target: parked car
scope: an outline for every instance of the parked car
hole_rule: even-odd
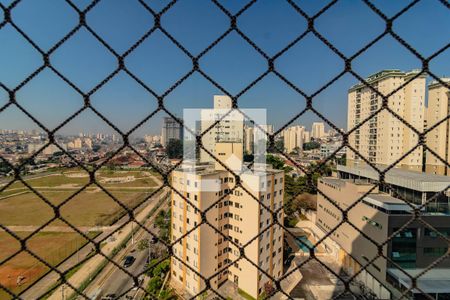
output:
[[[114,300],[116,299],[116,295],[114,294],[109,294],[107,295],[102,297],[101,300]]]
[[[130,266],[134,263],[135,259],[135,257],[131,256],[126,256],[124,260],[123,266],[126,268]]]
[[[151,236],[150,241],[151,244],[155,244],[159,241],[158,240],[155,236]]]

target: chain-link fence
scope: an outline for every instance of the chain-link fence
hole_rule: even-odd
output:
[[[274,55],[269,55],[239,28],[238,21],[241,15],[252,7],[257,1],[250,1],[236,12],[231,12],[218,0],[211,1],[229,20],[229,27],[198,55],[194,55],[163,26],[162,18],[179,2],[174,0],[157,12],[145,0],[135,0],[153,21],[153,25],[126,51],[119,53],[92,28],[87,20],[87,16],[96,9],[101,0],[93,1],[82,10],[70,0],[64,1],[79,15],[79,22],[71,31],[45,52],[17,23],[13,13],[21,4],[22,0],[17,0],[7,4],[0,4],[3,14],[0,31],[9,25],[34,49],[42,56],[42,64],[14,88],[0,82],[0,87],[7,92],[9,99],[1,109],[0,113],[7,113],[8,108],[15,107],[33,121],[48,136],[48,142],[35,152],[27,159],[16,165],[2,157],[3,162],[11,169],[13,179],[1,187],[1,193],[19,182],[26,187],[53,211],[53,216],[45,223],[38,226],[26,237],[20,236],[0,220],[0,228],[21,245],[18,250],[1,259],[0,265],[4,266],[25,253],[44,266],[46,271],[26,288],[17,292],[3,283],[0,287],[6,298],[27,299],[27,293],[36,288],[43,280],[52,281],[51,285],[32,298],[48,298],[62,287],[81,299],[93,297],[85,292],[86,283],[76,286],[71,283],[71,276],[95,257],[99,257],[122,271],[133,280],[138,291],[150,299],[170,297],[159,292],[155,294],[142,284],[141,275],[151,272],[170,258],[198,276],[204,283],[204,288],[190,297],[206,297],[206,293],[221,299],[227,298],[213,286],[212,281],[222,272],[241,260],[246,260],[272,283],[272,288],[265,291],[265,297],[293,299],[289,292],[283,289],[283,284],[298,270],[302,271],[309,264],[314,264],[341,282],[342,289],[331,295],[335,298],[348,297],[363,298],[370,294],[361,284],[359,294],[354,287],[361,274],[378,259],[383,259],[400,271],[410,282],[399,292],[401,297],[410,299],[412,291],[421,291],[421,297],[428,299],[437,299],[436,293],[428,294],[418,284],[420,277],[449,258],[448,246],[439,258],[418,273],[412,275],[404,270],[404,266],[393,260],[384,250],[412,224],[418,222],[449,244],[448,235],[436,229],[423,218],[423,212],[428,203],[447,193],[447,189],[430,196],[419,206],[413,205],[394,189],[386,179],[390,171],[413,151],[421,147],[438,158],[444,166],[450,167],[447,159],[438,155],[435,150],[427,147],[426,137],[433,129],[448,122],[449,115],[423,131],[418,130],[389,105],[389,99],[414,80],[425,74],[450,90],[449,84],[433,73],[429,68],[431,61],[448,49],[450,42],[431,55],[425,57],[393,30],[393,26],[397,19],[418,4],[418,0],[409,2],[395,15],[388,17],[377,6],[376,2],[368,0],[361,1],[385,23],[385,30],[351,56],[346,56],[315,28],[316,21],[339,1],[330,1],[313,15],[306,13],[297,1],[287,0],[290,8],[307,21],[307,29]],[[304,172],[307,184],[311,190],[329,201],[341,214],[340,220],[334,228],[328,228],[327,232],[312,243],[300,241],[308,257],[279,277],[275,277],[246,256],[246,247],[275,225],[282,229],[286,238],[299,239],[278,217],[283,207],[274,211],[251,193],[241,181],[240,176],[221,163],[234,176],[235,184],[231,191],[243,190],[271,214],[271,223],[256,236],[243,245],[229,240],[230,245],[239,250],[239,254],[235,260],[229,261],[211,277],[206,277],[173,252],[173,247],[201,226],[209,226],[225,241],[228,237],[218,228],[214,227],[207,218],[207,214],[213,206],[226,200],[227,195],[220,196],[206,211],[199,211],[201,222],[175,240],[167,239],[162,241],[152,228],[154,210],[148,212],[149,219],[136,217],[150,199],[160,197],[159,205],[166,205],[165,192],[172,192],[184,199],[186,205],[197,207],[186,195],[173,187],[170,174],[182,165],[182,161],[173,166],[165,167],[136,150],[130,142],[130,135],[161,111],[183,125],[181,121],[167,107],[164,99],[194,74],[199,75],[232,99],[233,108],[239,110],[241,97],[271,73],[306,100],[306,106],[277,131],[273,133],[266,132],[269,150],[281,156],[294,167]],[[307,35],[315,36],[344,62],[344,69],[337,75],[312,94],[306,93],[277,70],[275,62],[294,46],[301,43]],[[192,63],[192,68],[163,93],[157,93],[126,66],[125,59],[147,39],[157,32],[168,38]],[[87,92],[81,89],[52,64],[52,54],[83,28],[118,61],[114,70]],[[389,94],[382,93],[353,69],[352,62],[387,35],[392,37],[423,64],[421,69]],[[254,51],[254,55],[261,57],[267,62],[267,69],[237,94],[232,94],[201,67],[200,60],[231,33],[239,35]],[[66,83],[84,99],[84,106],[53,129],[49,128],[16,100],[16,94],[43,70],[49,70]],[[386,168],[382,169],[373,162],[359,153],[357,147],[349,143],[349,137],[381,112],[388,112],[402,123],[418,137],[418,144]],[[158,101],[157,109],[128,131],[123,131],[91,104],[91,98],[120,72],[124,72]],[[352,75],[382,100],[382,105],[372,112],[370,116],[346,132],[341,130],[315,107],[315,97],[347,74]],[[323,120],[342,137],[342,145],[312,168],[305,168],[277,145],[276,140],[280,133],[307,112],[311,112]],[[122,136],[123,144],[109,154],[100,164],[88,165],[61,146],[56,139],[56,132],[85,111],[92,112]],[[335,203],[335,199],[318,189],[316,174],[335,158],[336,154],[345,147],[355,153],[358,157],[377,172],[378,178],[373,181],[374,185],[345,209]],[[23,169],[49,145],[53,145],[73,162],[76,167],[88,174],[89,180],[74,193],[56,204],[30,183],[23,175]],[[161,178],[161,186],[153,190],[131,207],[108,189],[106,184],[98,180],[98,172],[125,148],[151,167]],[[397,198],[402,199],[411,207],[411,217],[396,228],[381,244],[372,236],[351,223],[348,218],[349,211],[358,205],[376,188],[387,191]],[[60,209],[86,190],[95,186],[113,200],[125,213],[115,227],[106,233],[97,236],[84,231],[63,216]],[[316,251],[342,224],[347,224],[378,248],[378,253],[350,275],[331,267]],[[77,233],[91,249],[89,253],[68,266],[69,257],[57,263],[50,262],[46,256],[39,255],[30,249],[30,240],[55,220]],[[103,244],[129,227],[134,223],[126,240],[134,238],[134,232],[142,231],[157,239],[163,249],[157,258],[138,274],[131,272],[114,257],[118,250],[106,252]],[[218,121],[201,134],[190,132],[196,136],[197,146],[219,161],[214,155],[203,146],[201,137],[214,128]],[[449,1],[437,1],[443,10],[450,10]],[[77,245],[66,251],[76,256],[81,246]],[[115,297],[123,299],[130,289]],[[98,272],[104,267],[104,263],[97,266]]]

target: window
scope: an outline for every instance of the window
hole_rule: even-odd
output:
[[[424,250],[424,254],[425,256],[434,257],[439,257],[444,255],[448,252],[448,248],[446,247],[425,247]]]

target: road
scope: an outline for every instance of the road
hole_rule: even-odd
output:
[[[26,299],[37,299],[47,292],[60,278],[59,274],[55,272],[50,272],[42,278],[33,284],[30,288],[23,291],[20,295],[21,298]],[[92,249],[92,245],[89,243],[74,254],[58,267],[59,271],[64,271],[68,270],[78,263],[78,259],[82,260],[89,255]],[[120,226],[124,224],[129,222],[129,218],[127,214],[121,218],[115,223],[111,227],[111,229],[103,232],[95,239],[96,243],[102,240],[107,236],[110,235],[116,226]],[[164,189],[162,191],[153,197],[148,199],[146,203],[141,205],[142,210],[147,210],[156,203],[163,193],[164,195],[165,193]],[[92,259],[88,260],[91,261]]]
[[[103,296],[113,294],[121,299],[126,299],[126,296],[131,296],[130,300],[137,294],[138,290],[131,290],[134,285],[134,280],[130,276],[110,263],[102,272],[89,286],[84,293],[92,299],[95,297],[99,299]],[[129,267],[125,269],[135,276],[136,276],[143,272],[149,254],[148,249],[145,249],[140,251],[136,249],[136,246],[139,242],[139,240],[150,238],[150,235],[145,230],[141,229],[136,233],[134,246],[130,241],[125,249],[120,252],[116,257],[119,257],[115,261],[120,263],[121,266],[125,256],[130,255],[136,258],[135,262]],[[152,224],[159,211],[159,210],[168,208],[167,202],[165,202],[146,223],[146,228],[150,228],[153,233],[158,234],[160,229],[153,229]],[[151,249],[157,246],[151,244]],[[145,287],[145,284],[141,284],[141,287]]]
[[[101,280],[96,281],[92,284],[92,288],[86,290],[86,294],[91,298],[91,296],[98,295],[97,299],[99,299],[103,296],[113,294],[117,297],[120,295],[120,299],[126,299],[126,296],[131,296],[132,299],[137,292],[137,289],[131,290],[134,285],[134,280],[127,274],[117,267],[113,267],[112,269],[107,271],[107,273],[102,276]],[[135,276],[141,273],[144,269],[148,255],[147,249],[142,251],[136,251],[133,253],[127,253],[127,255],[131,255],[136,258],[135,262],[129,267],[125,269]]]

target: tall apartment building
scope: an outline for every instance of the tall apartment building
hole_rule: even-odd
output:
[[[376,295],[376,299],[398,299],[402,292],[412,287],[411,279],[404,272],[416,277],[440,257],[449,253],[449,244],[445,239],[439,238],[437,233],[418,220],[409,223],[414,215],[412,206],[421,204],[432,197],[437,198],[421,210],[421,220],[434,227],[445,236],[450,235],[450,193],[437,194],[446,189],[449,183],[448,177],[428,174],[399,169],[393,169],[387,173],[385,180],[390,185],[391,189],[375,187],[379,176],[371,167],[360,167],[352,168],[338,165],[337,176],[318,179],[318,188],[334,202],[325,199],[322,194],[318,194],[316,225],[326,234],[331,234],[324,242],[329,249],[333,249],[337,260],[343,270],[351,276],[356,274],[356,280],[362,282]],[[417,286],[434,299],[445,299],[450,296],[450,259],[446,258],[420,277],[417,281]],[[392,236],[391,240],[383,246],[383,253],[390,261],[382,257],[377,258],[363,270],[362,268],[378,255],[377,244],[381,245]],[[426,299],[418,289],[412,289],[405,299]],[[345,210],[352,206],[347,214],[348,220],[356,229],[347,222],[336,228],[343,216],[340,209]],[[394,235],[402,226],[406,226],[401,232]],[[364,237],[369,236],[375,243]],[[394,196],[393,191],[402,197]],[[398,269],[398,264],[405,272]]]
[[[349,144],[372,163],[382,166],[390,165],[398,160],[406,153],[418,144],[418,137],[414,132],[388,111],[384,110],[382,112],[371,118],[349,136]],[[424,123],[426,76],[422,75],[413,80],[389,98],[388,105],[394,112],[419,131],[423,131]],[[374,114],[382,105],[383,100],[371,89],[360,82],[348,90],[348,131]],[[366,82],[383,94],[387,95],[416,75],[418,71],[404,72],[397,70],[383,70],[367,78]],[[422,171],[423,159],[422,147],[419,147],[397,164],[398,167],[418,171]],[[348,147],[347,152],[347,165],[355,165],[365,163]]]
[[[300,126],[296,125],[298,126],[292,126],[285,129],[283,135],[285,152],[290,153],[296,150],[302,151],[303,147],[303,139],[305,130],[305,126]]]
[[[185,163],[172,173],[172,186],[191,202],[191,205],[177,193],[172,192],[171,207],[172,214],[171,223],[171,240],[175,241],[189,232],[189,234],[173,247],[173,256],[171,260],[171,284],[194,296],[205,288],[205,283],[198,274],[210,279],[211,288],[218,290],[226,281],[230,282],[256,299],[264,290],[265,284],[271,284],[269,278],[247,260],[243,259],[236,261],[240,256],[239,247],[245,245],[245,254],[248,259],[275,278],[279,278],[283,272],[283,229],[277,225],[272,225],[273,217],[254,197],[274,211],[282,207],[284,190],[284,171],[270,169],[250,170],[242,165],[243,143],[217,142],[215,151],[222,162],[235,172],[241,172],[240,179],[243,185],[250,193],[241,188],[232,190],[235,185],[235,177],[218,163]],[[210,225],[217,229],[222,235],[206,224],[196,227],[202,223],[201,212],[206,211],[206,218]],[[283,223],[283,213],[281,209],[277,216],[280,223]]]
[[[244,135],[244,117],[238,110],[232,110],[232,101],[230,97],[222,95],[214,95],[214,109],[201,109],[201,132],[203,132],[210,128],[213,124],[219,120],[221,120],[202,137],[202,143],[205,149],[216,156],[215,149],[215,144],[218,142],[230,142],[243,143]],[[214,162],[214,158],[201,148],[200,153],[200,161],[205,162]]]
[[[245,145],[244,149],[246,153],[252,154],[254,153],[255,139],[258,143],[258,141],[262,141],[266,142],[268,139],[266,133],[266,132],[269,134],[273,134],[274,130],[273,129],[273,125],[259,125],[259,127],[244,126],[244,145]]]
[[[431,127],[443,120],[450,114],[450,89],[436,81],[432,81],[428,86],[428,97],[427,120],[427,126]],[[450,149],[450,121],[447,119],[427,134],[426,141],[427,146],[441,158],[448,163],[450,162],[449,147]],[[450,175],[450,169],[446,167],[444,163],[429,151],[426,151],[426,172],[428,173],[444,175]],[[441,78],[442,80],[450,85],[450,78]]]
[[[303,134],[303,143],[309,143],[311,140],[311,136],[309,131],[304,131]]]
[[[325,137],[325,127],[323,122],[314,122],[312,125],[312,138],[317,139],[319,139]]]
[[[245,145],[244,149],[246,153],[251,154],[249,153],[253,153],[254,145],[253,141],[254,139],[254,128],[252,127],[244,127],[244,141]]]
[[[177,140],[182,140],[183,138],[183,129],[182,125],[177,122],[176,120],[171,117],[164,117],[163,122],[161,138],[161,143],[165,148],[168,144],[171,139]]]

